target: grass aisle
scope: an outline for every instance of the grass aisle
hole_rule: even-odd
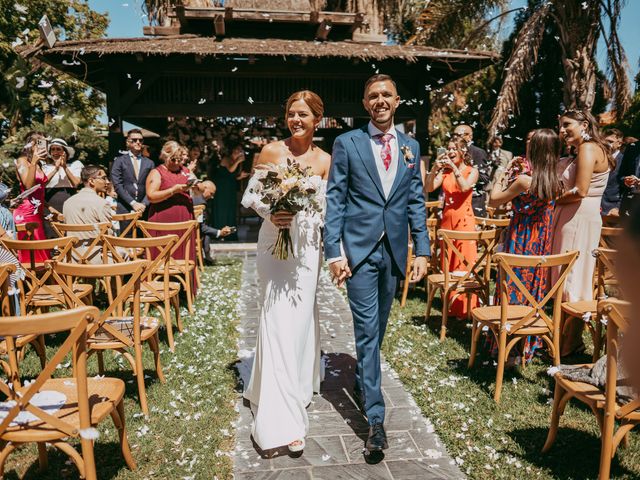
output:
[[[441,312],[434,310],[428,326],[423,322],[426,302],[423,289],[418,287],[403,309],[394,303],[383,349],[385,356],[412,394],[426,417],[430,419],[448,451],[468,476],[473,479],[518,478],[567,478],[576,479],[597,478],[600,452],[599,435],[595,416],[577,402],[570,402],[562,418],[556,442],[549,453],[542,455],[541,450],[547,436],[553,393],[553,381],[545,372],[551,363],[538,358],[523,370],[510,369],[506,371],[501,403],[496,405],[492,398],[496,371],[492,361],[484,352],[470,371],[467,367],[471,328],[453,321],[447,338],[442,344],[438,339]],[[612,478],[623,479],[640,478],[640,444],[638,432],[630,433],[630,448],[620,448],[612,464]],[[586,363],[591,357],[584,356],[570,363]]]
[[[176,352],[172,355],[167,346],[165,332],[161,330],[162,363],[167,382],[164,386],[156,378],[151,354],[145,346],[145,373],[151,416],[146,420],[140,411],[136,387],[130,369],[123,358],[105,354],[106,374],[123,378],[127,383],[125,402],[128,436],[138,468],[134,473],[128,470],[120,453],[116,430],[109,418],[100,425],[100,435],[95,448],[99,479],[232,479],[233,463],[231,456],[234,447],[235,393],[235,376],[228,366],[237,359],[238,297],[242,264],[240,260],[222,258],[215,266],[206,269],[196,303],[194,315],[183,314],[184,332],[176,335]],[[7,463],[5,478],[49,479],[78,478],[76,467],[69,463],[66,456],[53,449],[49,449],[49,469],[43,473],[38,472],[36,445],[28,445],[11,455]],[[27,379],[40,370],[35,355],[30,351],[22,367]],[[89,363],[90,375],[97,374],[96,360],[92,358]],[[61,367],[59,377],[69,370]],[[49,348],[49,358],[53,349]]]

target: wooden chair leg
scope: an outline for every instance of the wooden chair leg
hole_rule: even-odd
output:
[[[443,288],[441,291],[442,299],[442,320],[440,334],[440,341],[443,342],[446,336],[447,329],[449,301],[449,297],[448,292],[445,292]]]
[[[603,341],[602,332],[602,325],[599,318],[596,319],[595,331],[593,337],[593,353],[592,360],[594,363],[599,359],[602,346],[602,339]]]
[[[149,412],[146,395],[146,391],[144,375],[144,370],[142,360],[142,350],[140,345],[136,343],[135,348],[135,353],[136,377],[138,388],[139,398],[142,412],[146,415],[149,415]]]
[[[430,317],[430,313],[433,299],[435,295],[436,288],[432,286],[427,288],[427,301],[425,317],[425,323],[429,322]]]
[[[3,447],[1,452],[0,450],[0,478],[4,478],[4,469],[6,461],[10,453],[14,451],[20,444],[16,442],[16,443],[10,442],[12,443],[6,443]]]
[[[503,382],[504,371],[506,362],[506,349],[507,331],[500,331],[498,338],[498,357],[497,366],[496,381],[494,397],[495,402],[498,403],[500,402],[501,393]]]
[[[603,425],[601,439],[601,448],[599,472],[599,479],[604,480],[608,480],[610,477],[610,473],[611,461],[614,453],[613,448],[613,436],[615,425],[615,419],[614,415],[605,415],[603,419]]]
[[[162,308],[157,308],[163,317],[165,324],[167,332],[167,336],[169,347],[171,352],[175,352],[175,348],[173,332],[173,327],[170,309],[169,300],[165,299],[164,303]]]
[[[149,338],[149,344],[152,351],[154,355],[154,361],[157,375],[161,383],[167,383],[163,373],[161,363],[159,348],[159,337],[157,331],[156,334]]]
[[[547,452],[551,447],[555,441],[557,434],[560,418],[563,412],[561,405],[564,394],[564,390],[556,381],[555,387],[554,398],[552,410],[548,435],[542,450],[543,453]]]
[[[404,307],[407,298],[409,286],[409,282],[413,252],[413,245],[410,244],[408,248],[407,259],[405,269],[405,277],[403,283],[403,287],[401,299],[400,303],[400,307]]]
[[[179,332],[182,332],[183,330],[182,317],[181,319],[179,300],[178,295],[174,296],[172,300],[176,318],[176,322],[177,328]]]
[[[104,366],[103,351],[97,349],[96,353],[98,364],[98,370],[100,375],[104,375]]]
[[[475,360],[477,353],[477,343],[479,339],[479,332],[481,332],[477,321],[473,319],[472,327],[471,342],[470,355],[468,363],[468,368],[473,368]]]
[[[185,277],[186,282],[185,283],[186,288],[185,291],[186,291],[187,303],[188,312],[192,314],[194,313],[193,304],[192,289],[192,285],[191,274],[187,273]]]
[[[45,442],[38,442],[37,444],[39,464],[39,471],[44,473],[48,467],[48,456]]]
[[[130,470],[136,470],[137,466],[131,452],[126,432],[125,423],[125,416],[123,399],[116,405],[116,410],[111,412],[111,416],[119,435],[121,450],[126,463]]]
[[[87,439],[81,437],[80,440],[81,442],[82,456],[84,467],[84,478],[87,480],[97,480],[96,465],[95,466],[94,447],[93,440]]]
[[[43,370],[46,365],[46,348],[44,335],[39,335],[36,340],[34,344],[37,353],[40,359],[41,367]]]

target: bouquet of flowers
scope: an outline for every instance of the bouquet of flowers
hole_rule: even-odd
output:
[[[319,196],[322,181],[320,177],[313,174],[311,167],[302,168],[298,163],[291,159],[287,159],[286,165],[279,165],[269,169],[257,170],[249,183],[243,202],[244,207],[252,206],[268,214],[283,211],[293,214],[303,211],[310,213],[320,213],[322,209]],[[289,228],[281,228],[271,253],[279,259],[284,260],[288,259],[289,251],[293,256],[293,245]]]

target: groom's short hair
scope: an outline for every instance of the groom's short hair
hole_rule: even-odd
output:
[[[372,83],[378,82],[387,81],[391,82],[396,90],[397,92],[397,87],[395,82],[392,78],[391,76],[384,74],[376,74],[372,76],[366,81],[364,88],[364,95],[366,95],[367,90]]]

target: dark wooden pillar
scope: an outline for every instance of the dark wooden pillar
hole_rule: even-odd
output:
[[[108,132],[108,141],[109,145],[108,154],[108,165],[111,166],[113,160],[124,147],[122,112],[120,106],[121,96],[119,76],[114,74],[109,77],[107,84],[106,93]]]
[[[421,100],[423,101],[422,105],[418,104],[416,108],[416,139],[420,146],[421,155],[427,155],[430,143],[429,126],[429,120],[431,112],[431,105],[429,92],[424,91],[424,88],[422,88]]]

